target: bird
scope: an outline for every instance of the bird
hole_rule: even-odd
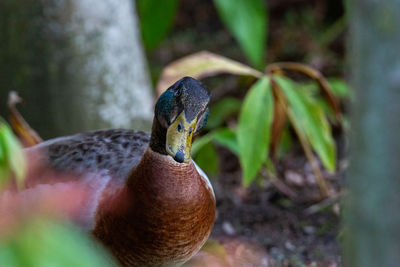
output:
[[[117,129],[99,130],[51,139],[26,149],[27,158],[40,162],[41,169],[49,169],[58,174],[53,180],[46,179],[37,172],[26,179],[25,186],[31,188],[40,185],[52,186],[62,183],[77,182],[87,186],[89,193],[82,203],[74,220],[94,235],[114,256],[122,266],[181,266],[197,253],[208,238],[214,223],[216,212],[216,203],[213,188],[205,173],[198,167],[191,157],[192,138],[206,125],[209,111],[210,94],[203,84],[191,77],[184,77],[167,89],[158,99],[155,105],[151,134],[140,131],[125,129]]]

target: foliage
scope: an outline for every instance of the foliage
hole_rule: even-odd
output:
[[[26,225],[21,225],[10,234],[2,240],[0,238],[0,260],[3,266],[15,267],[20,266],[77,266],[114,266],[111,259],[106,251],[93,241],[88,238],[86,234],[72,225],[43,218],[32,218],[24,222]]]
[[[231,97],[226,97],[215,104],[210,112],[206,127],[208,129],[213,129],[217,127],[223,123],[227,118],[233,115],[238,113],[241,107],[241,101],[235,98]]]
[[[227,98],[215,104],[211,109],[209,132],[195,141],[192,150],[196,160],[200,159],[200,166],[207,170],[212,161],[212,172],[216,173],[215,164],[217,157],[215,151],[211,148],[210,143],[215,143],[226,147],[239,157],[243,173],[243,184],[246,186],[253,182],[262,166],[271,162],[268,158],[271,149],[271,156],[275,157],[277,152],[271,148],[277,147],[283,139],[287,145],[287,122],[291,125],[297,135],[316,176],[322,194],[327,194],[328,187],[315,160],[312,150],[317,154],[325,168],[330,171],[335,171],[336,161],[336,148],[330,127],[329,118],[340,125],[342,119],[336,96],[348,96],[348,88],[344,83],[336,79],[328,81],[317,71],[305,65],[297,63],[276,63],[268,65],[264,73],[258,72],[250,67],[226,58],[206,52],[200,52],[186,57],[172,63],[164,69],[158,85],[158,94],[162,93],[160,84],[165,88],[177,77],[190,75],[196,78],[210,77],[222,73],[251,76],[258,80],[253,85],[248,91],[243,102],[233,98]],[[313,79],[312,83],[299,83],[287,77],[285,70],[297,71],[307,75]],[[238,124],[236,128],[223,127],[225,119],[239,112]],[[213,62],[218,62],[218,68],[214,67]],[[206,57],[208,64],[203,64]]]
[[[140,18],[140,26],[143,40],[144,44],[147,49],[153,49],[164,39],[172,25],[178,5],[178,0],[155,1],[147,0],[136,0],[137,5],[138,15]]]
[[[268,149],[270,140],[270,129],[273,117],[273,99],[271,87],[271,82],[269,77],[263,77],[249,89],[240,112],[238,125],[236,133],[239,151],[239,157],[243,170],[243,181],[245,185],[249,185],[266,159]]]
[[[222,21],[238,42],[243,51],[251,63],[258,68],[262,68],[267,35],[267,10],[264,1],[260,0],[239,0],[235,1],[227,0],[214,0],[217,11]],[[164,1],[152,0],[138,0],[137,3],[138,14],[140,19],[141,31],[145,49],[153,49],[162,41],[167,34],[173,23],[178,4],[178,0],[168,0]]]
[[[263,56],[266,42],[267,30],[266,8],[263,3],[266,1],[258,0],[238,0],[234,1],[228,0],[214,0],[215,5],[222,20],[226,26],[238,41],[242,49],[250,61],[254,66],[261,67],[264,61]]]
[[[311,145],[321,159],[324,165],[328,170],[333,171],[335,170],[335,162],[336,156],[334,140],[331,135],[330,127],[322,108],[318,104],[315,100],[301,91],[295,89],[295,85],[292,81],[275,75],[274,78],[285,95],[288,101],[288,109],[287,111],[293,118],[292,124],[296,124],[296,128],[300,130],[302,135],[306,137],[311,144]]]
[[[15,177],[17,186],[21,188],[26,170],[26,166],[24,157],[21,146],[17,139],[13,134],[11,130],[4,120],[3,121],[0,116],[0,186],[8,183],[13,176]]]
[[[0,244],[0,261],[2,266],[87,266],[115,266],[113,261],[106,251],[75,227],[63,221],[55,220],[61,214],[52,214],[52,216],[40,209],[41,208],[59,204],[56,199],[63,195],[71,196],[70,192],[53,192],[49,198],[44,198],[42,191],[38,190],[35,201],[26,201],[25,197],[29,196],[33,189],[17,191],[6,191],[14,176],[19,189],[21,189],[25,178],[26,170],[26,165],[24,153],[20,144],[5,121],[0,118]],[[35,203],[41,197],[45,199]],[[62,203],[68,202],[64,197]],[[57,211],[64,210],[58,206]]]

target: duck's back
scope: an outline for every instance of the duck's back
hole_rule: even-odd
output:
[[[48,140],[27,150],[28,157],[34,157],[38,158],[49,168],[57,172],[70,173],[77,176],[81,176],[90,173],[106,173],[117,180],[124,181],[127,177],[129,173],[139,162],[142,157],[150,139],[150,135],[144,132],[124,129],[112,129],[108,130],[101,130]]]
[[[49,140],[30,148],[26,149],[28,160],[31,166],[26,182],[26,187],[40,195],[48,191],[56,193],[58,189],[61,193],[77,186],[86,193],[80,197],[78,210],[70,218],[84,228],[91,230],[95,224],[95,215],[104,191],[117,189],[123,186],[131,171],[140,161],[148,145],[150,137],[148,133],[133,130],[114,129],[110,130],[101,130],[53,139]]]

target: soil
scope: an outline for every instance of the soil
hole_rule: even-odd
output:
[[[212,234],[212,238],[219,240],[227,236],[232,238],[249,242],[265,251],[272,266],[340,266],[341,262],[338,238],[339,232],[339,217],[340,209],[337,194],[331,192],[331,196],[324,200],[319,200],[320,190],[316,184],[311,170],[303,155],[290,156],[286,157],[278,168],[285,171],[281,172],[282,182],[295,193],[295,197],[288,197],[269,181],[272,178],[261,175],[261,184],[255,184],[245,189],[241,184],[241,175],[240,166],[236,158],[226,150],[221,148],[219,153],[222,157],[220,174],[217,179],[212,179],[217,199],[217,219]],[[340,169],[337,175],[327,175],[334,191],[338,190],[342,172]]]

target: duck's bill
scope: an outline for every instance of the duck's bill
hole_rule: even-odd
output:
[[[184,111],[183,111],[167,129],[166,146],[166,150],[169,155],[174,158],[174,160],[180,163],[187,162],[190,160],[191,156],[190,154],[193,134],[197,123],[197,117],[193,121],[187,122]]]

